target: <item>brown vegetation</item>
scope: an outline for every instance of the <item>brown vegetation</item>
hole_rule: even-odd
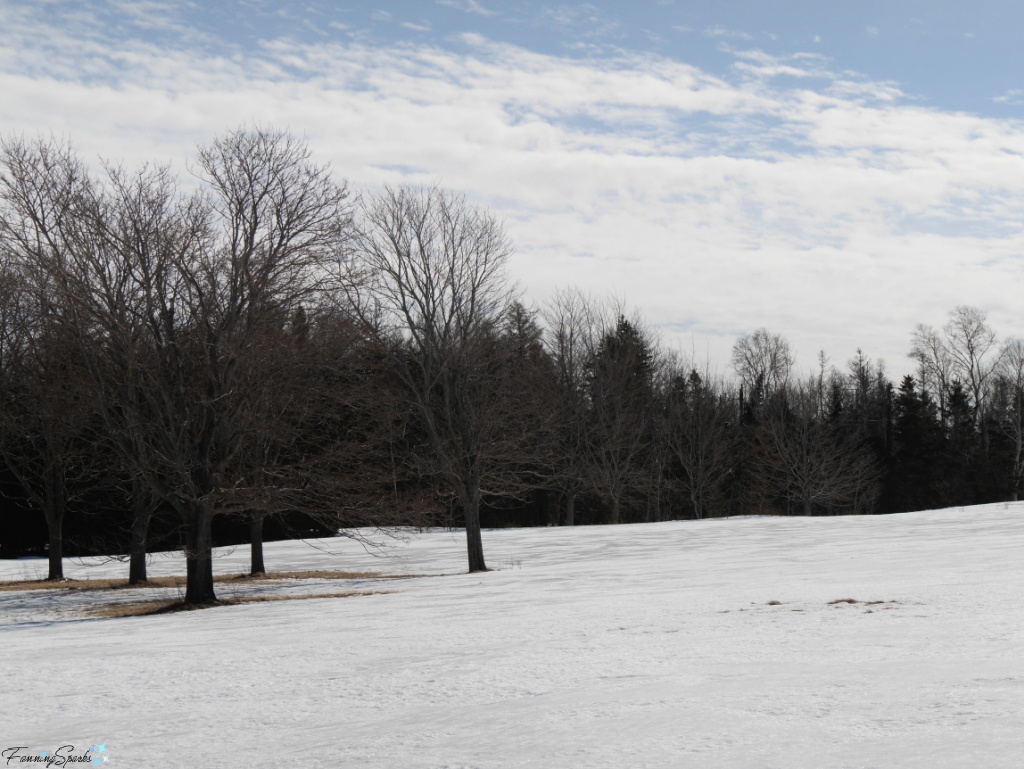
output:
[[[266,596],[237,596],[220,599],[202,604],[190,604],[180,600],[162,600],[110,603],[91,607],[85,612],[88,616],[100,618],[113,618],[135,616],[146,616],[249,603],[297,600],[337,598],[383,594],[389,594],[396,591],[349,591],[317,594]]]
[[[838,599],[828,602],[828,605],[851,604],[861,604],[868,606],[883,604],[897,604],[900,602],[894,600],[886,601],[879,600],[871,601],[865,601],[849,598],[845,598],[841,599]]]
[[[186,587],[187,578],[181,575],[171,577],[151,577],[144,583],[132,584],[126,579],[95,579],[34,580],[0,581],[0,592],[31,590],[65,590],[74,591],[158,588]],[[245,574],[215,576],[214,581],[218,583],[261,582],[269,582],[281,580],[338,580],[379,579],[383,580],[406,579],[433,575],[414,574],[406,575],[390,575],[377,572],[354,572],[330,570],[274,572],[255,575]]]

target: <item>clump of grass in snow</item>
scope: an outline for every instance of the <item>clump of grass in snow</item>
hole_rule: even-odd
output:
[[[135,616],[145,616],[250,603],[297,600],[341,598],[382,594],[389,594],[396,591],[351,591],[330,593],[270,596],[235,596],[197,605],[189,605],[180,600],[148,601],[109,603],[87,609],[85,613],[93,617],[111,618]]]
[[[187,584],[184,575],[170,577],[153,577],[144,582],[130,585],[127,579],[102,578],[98,579],[28,580],[0,581],[0,592],[27,590],[106,590],[132,588],[154,588],[183,587]],[[357,572],[322,570],[312,571],[274,572],[255,575],[246,574],[220,575],[213,577],[216,583],[229,582],[289,580],[310,580],[407,579],[433,575],[412,574],[406,575],[389,575],[376,572]]]

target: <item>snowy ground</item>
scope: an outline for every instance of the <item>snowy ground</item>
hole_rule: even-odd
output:
[[[466,575],[462,535],[436,531],[414,537],[382,561],[348,541],[268,544],[267,567],[274,570],[338,569],[438,575],[406,579],[257,587],[262,590],[395,591],[358,597],[247,604],[179,614],[115,619],[82,619],[83,593],[0,592],[0,748],[27,746],[19,755],[106,742],[108,765],[138,767],[780,767],[1019,767],[1024,760],[1024,503],[878,517],[733,519],[629,526],[486,531],[483,542],[493,573]],[[42,562],[0,562],[0,580],[38,576]],[[124,575],[125,565],[89,566],[68,561],[68,577]],[[249,553],[241,547],[216,561],[220,573],[244,571]],[[152,574],[183,573],[180,559],[156,558]],[[830,603],[845,598],[886,603]]]

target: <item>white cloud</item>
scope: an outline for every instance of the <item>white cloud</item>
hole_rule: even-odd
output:
[[[453,8],[468,13],[485,16],[495,16],[496,12],[484,7],[474,0],[464,0],[460,3],[459,0],[437,0],[437,5]]]
[[[54,131],[72,136],[84,153],[135,161],[190,158],[195,145],[228,128],[252,121],[281,125],[308,136],[315,152],[358,186],[438,180],[497,210],[518,245],[514,273],[536,299],[571,282],[600,294],[614,289],[666,327],[690,322],[684,337],[725,365],[734,335],[764,324],[790,337],[809,366],[820,347],[841,363],[859,347],[902,371],[908,333],[918,321],[937,323],[957,303],[979,304],[1004,333],[1023,334],[1018,308],[1024,281],[1024,127],[1020,122],[944,113],[909,104],[894,86],[830,71],[827,58],[811,54],[780,58],[756,50],[738,54],[739,76],[727,81],[677,61],[643,54],[579,60],[543,55],[474,35],[463,36],[464,54],[429,46],[310,45],[279,39],[254,52],[174,50],[47,30],[45,46],[27,39],[40,34],[38,18],[19,17],[0,44],[0,123],[6,131]]]
[[[429,32],[431,28],[430,24],[425,22],[424,23],[402,22],[400,26],[414,31],[423,32]]]
[[[598,38],[605,37],[615,32],[618,28],[618,22],[612,18],[606,15],[593,5],[588,3],[573,5],[560,5],[552,7],[548,6],[543,7],[539,19],[540,23],[576,33],[589,38]]]
[[[834,79],[834,74],[828,68],[829,60],[822,55],[802,53],[782,57],[769,54],[759,49],[732,51],[738,60],[733,67],[742,74],[768,78],[784,75],[802,78],[811,78]]]
[[[869,27],[865,27],[865,31],[869,36],[876,37],[880,34],[880,30],[876,27],[867,26]]]
[[[752,36],[747,33],[741,31],[728,29],[720,25],[715,25],[717,26],[705,28],[702,33],[704,36],[713,38],[720,37],[747,40],[753,40]]]
[[[1010,89],[1000,96],[991,98],[993,102],[1002,104],[1017,105],[1024,104],[1024,90],[1016,89]]]

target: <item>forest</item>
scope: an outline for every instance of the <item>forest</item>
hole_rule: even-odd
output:
[[[212,547],[251,542],[253,573],[263,572],[262,540],[429,526],[465,528],[469,571],[487,570],[481,530],[487,527],[610,524],[741,515],[879,514],[1017,499],[1024,470],[1024,341],[998,338],[978,307],[956,306],[943,326],[908,329],[908,351],[916,372],[896,382],[864,353],[837,365],[821,352],[814,372],[799,372],[788,340],[762,327],[737,339],[727,373],[664,346],[651,326],[624,303],[565,287],[539,307],[529,306],[507,272],[514,247],[496,215],[439,186],[355,191],[314,160],[305,141],[273,128],[248,128],[228,133],[199,148],[185,177],[156,163],[130,169],[108,162],[92,169],[63,139],[6,137],[0,143],[0,557],[47,554],[50,579],[62,579],[62,557],[97,553],[126,559],[131,582],[145,582],[147,551],[184,550],[187,566],[187,604],[213,600]]]

